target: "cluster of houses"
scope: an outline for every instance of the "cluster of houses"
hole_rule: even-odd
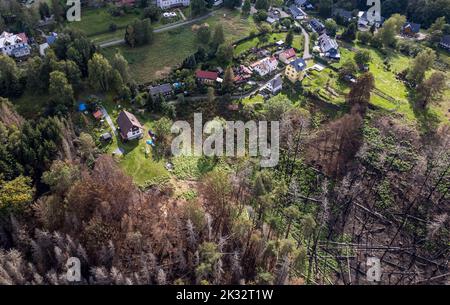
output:
[[[28,36],[24,33],[15,34],[4,31],[0,36],[0,49],[3,55],[7,55],[17,59],[22,58],[28,56],[31,52],[31,48],[28,43]]]
[[[4,31],[0,36],[0,50],[2,54],[12,57],[16,59],[23,59],[27,57],[31,54],[32,49],[27,36],[25,33],[21,33],[17,34],[11,33]],[[45,36],[45,42],[39,45],[39,53],[41,56],[45,56],[45,50],[51,46],[56,40],[58,35],[54,32],[49,33],[51,34]]]
[[[55,32],[51,32],[50,34],[45,37],[46,42],[43,43],[39,45],[39,53],[41,56],[45,56],[45,51],[53,44],[54,44],[58,36],[59,35]]]

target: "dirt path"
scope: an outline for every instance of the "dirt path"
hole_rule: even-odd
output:
[[[101,110],[103,114],[103,115],[111,129],[116,136],[118,133],[116,128],[111,118],[107,112],[107,110],[103,107],[102,106]]]

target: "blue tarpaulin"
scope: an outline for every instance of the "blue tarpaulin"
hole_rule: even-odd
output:
[[[87,106],[86,108],[86,104],[82,103],[80,103],[78,108],[81,112],[86,110]]]

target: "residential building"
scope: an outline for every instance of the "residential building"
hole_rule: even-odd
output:
[[[264,76],[271,73],[277,69],[278,65],[278,60],[274,57],[266,57],[254,63],[250,66],[250,68],[261,76]]]
[[[377,28],[381,27],[384,21],[384,17],[380,15],[376,16],[373,16],[373,18],[369,18],[367,12],[368,11],[359,11],[357,17],[358,15],[358,28],[362,30],[370,28],[373,24]]]
[[[439,42],[439,46],[445,49],[450,51],[450,35],[444,35],[441,39],[440,44]]]
[[[294,49],[292,48],[285,50],[279,54],[279,60],[285,64],[287,64],[296,59],[296,53]]]
[[[276,21],[278,20],[273,18],[269,16],[266,18],[266,22],[270,23],[268,24],[272,24],[276,22],[278,22]]]
[[[25,33],[14,34],[4,31],[0,36],[0,49],[3,54],[6,55],[17,58],[19,58],[30,55],[31,49],[28,43],[28,39]]]
[[[218,72],[210,71],[197,70],[195,74],[198,81],[203,84],[212,85],[217,81],[218,76]]]
[[[56,41],[58,34],[54,32],[53,31],[50,35],[46,36],[46,42],[42,44],[39,45],[39,52],[41,56],[45,56],[45,50]]]
[[[157,97],[161,95],[165,96],[169,96],[173,94],[173,89],[171,84],[167,83],[166,83],[164,84],[163,84],[155,86],[150,86],[148,87],[149,93],[152,97]]]
[[[304,19],[307,15],[304,11],[295,5],[294,6],[293,4],[289,6],[289,10],[293,18],[299,20]]]
[[[271,24],[275,23],[275,22],[279,21],[280,17],[278,13],[277,15],[277,11],[274,11],[272,10],[268,12],[268,17],[266,19],[267,22]]]
[[[282,90],[282,79],[280,75],[278,75],[267,84],[266,89],[272,93],[272,94],[276,94]]]
[[[413,37],[417,35],[419,33],[421,25],[416,23],[407,22],[402,26],[401,33],[402,31],[402,35],[407,36]]]
[[[119,113],[119,115],[117,119],[117,123],[120,129],[120,133],[121,137],[124,141],[140,138],[143,136],[143,127],[134,115],[127,111],[123,110]]]
[[[288,64],[285,71],[285,75],[293,84],[297,81],[301,81],[302,80],[304,76],[304,72],[307,66],[306,61],[302,58],[298,58]]]
[[[294,2],[297,7],[302,7],[306,6],[306,5],[308,2],[308,0],[295,0]]]
[[[322,34],[322,35],[318,37],[318,45],[320,49],[324,56],[333,59],[340,59],[340,55],[338,49],[339,47],[335,39],[330,38],[327,34]]]
[[[325,27],[324,24],[317,19],[313,18],[309,23],[313,31],[319,34],[320,34],[325,31]]]
[[[190,0],[156,0],[156,5],[162,9],[169,9],[175,7],[185,6],[186,7],[190,5]]]
[[[239,67],[235,69],[234,74],[235,75],[234,79],[234,83],[238,84],[246,81],[251,78],[252,74],[252,71],[247,67],[243,65],[240,65]]]

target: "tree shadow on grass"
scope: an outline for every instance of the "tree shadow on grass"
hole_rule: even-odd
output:
[[[117,146],[121,151],[123,156],[124,156],[131,152],[136,148],[139,146],[139,140],[136,139],[124,142],[121,138],[119,134],[118,133],[115,137],[115,138],[117,142]]]
[[[438,127],[440,122],[440,119],[437,113],[429,108],[423,108],[417,104],[417,96],[412,89],[408,88],[408,101],[420,126],[420,130],[426,134],[434,133]]]

